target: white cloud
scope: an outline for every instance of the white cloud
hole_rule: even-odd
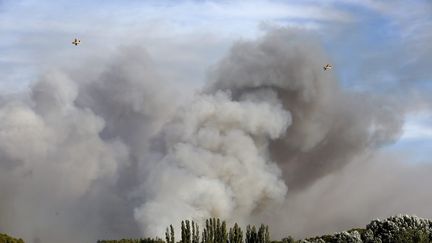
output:
[[[401,138],[400,137],[400,142],[410,141],[415,140],[432,140],[432,112],[421,112],[419,113],[412,114],[407,117],[403,130],[403,134]]]

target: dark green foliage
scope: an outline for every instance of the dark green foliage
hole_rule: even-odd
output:
[[[250,242],[251,240],[251,229],[249,224],[246,228],[246,232],[245,243],[252,243]]]
[[[112,240],[100,240],[96,242],[98,243],[164,243],[164,241],[162,239],[158,238],[155,239],[151,238],[143,238],[139,239],[130,239]]]
[[[246,236],[245,243],[261,243],[259,237],[259,235],[257,231],[255,226],[252,226],[248,225],[246,231]]]
[[[287,237],[286,237],[282,239],[282,243],[295,243],[299,241],[296,241],[293,237],[289,236]]]
[[[241,229],[238,225],[239,224],[235,223],[234,227],[229,229],[229,243],[243,243],[243,233]]]
[[[410,242],[423,243],[427,243],[432,242],[431,234],[423,230],[419,230],[411,229],[410,230],[406,230],[394,236],[394,242]]]
[[[0,243],[23,243],[25,242],[21,239],[16,239],[9,236],[5,234],[1,234],[0,232]]]
[[[221,242],[223,243],[227,243],[228,241],[228,235],[226,227],[226,222],[224,221],[222,222],[221,231]]]
[[[208,242],[207,235],[207,230],[208,229],[204,228],[202,233],[201,242],[202,243],[207,243]]]
[[[265,227],[265,234],[264,238],[265,236],[264,242],[266,243],[270,243],[270,237],[269,228],[267,224]]]
[[[186,220],[186,243],[191,243],[191,237],[192,237],[190,225],[190,221],[188,220]]]
[[[262,223],[258,231],[257,238],[257,243],[270,243],[270,237],[268,227],[263,224]]]
[[[181,222],[181,242],[184,243],[191,243],[192,237],[190,225],[190,221],[188,220]]]
[[[227,243],[228,241],[228,234],[226,226],[226,222],[224,221],[221,222],[220,219],[212,218],[206,220],[205,227],[203,230],[202,235],[201,243]]]
[[[213,223],[213,219],[209,219],[209,227],[208,231],[209,233],[208,237],[207,237],[210,243],[214,243],[215,233],[215,224]]]
[[[166,243],[170,243],[170,240],[169,229],[167,226],[165,235]]]
[[[170,242],[168,243],[175,243],[174,229],[172,225],[170,225],[170,235],[171,239],[170,237]]]
[[[259,243],[258,238],[258,234],[256,228],[256,227],[254,224],[252,227],[252,234],[251,232],[252,238],[250,242],[253,243]]]
[[[199,243],[199,228],[198,224],[196,224],[193,220],[192,223],[192,243]]]
[[[265,227],[262,223],[258,231],[258,235],[257,239],[258,243],[264,243],[265,239]]]
[[[186,233],[185,232],[185,228],[184,221],[182,221],[181,224],[181,243],[185,243],[185,237]]]

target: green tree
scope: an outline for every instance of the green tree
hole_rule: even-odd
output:
[[[186,220],[186,243],[191,243],[191,234],[190,221],[188,220]]]
[[[265,230],[265,238],[264,242],[266,243],[270,243],[271,239],[270,241],[270,236],[269,229],[268,225],[266,225]]]
[[[259,227],[257,239],[258,243],[264,243],[265,239],[265,227],[262,223],[260,227]]]
[[[181,243],[185,243],[185,226],[184,221],[181,221]]]
[[[255,225],[253,225],[252,228],[252,233],[251,231],[252,235],[252,243],[259,243],[258,238],[257,230],[256,229]]]
[[[199,228],[198,224],[193,221],[192,222],[192,243],[199,243]]]
[[[171,242],[169,243],[175,243],[175,240],[174,229],[172,225],[170,225],[170,230]]]
[[[251,228],[249,224],[246,228],[246,234],[245,243],[252,243],[251,240]]]
[[[239,224],[235,223],[234,227],[229,229],[229,243],[243,243],[243,233],[241,229],[238,225]]]
[[[226,226],[226,222],[224,221],[223,221],[221,227],[221,241],[222,243],[226,243],[228,242],[228,238]]]
[[[190,221],[188,220],[181,222],[181,242],[184,243],[191,243],[191,234]]]

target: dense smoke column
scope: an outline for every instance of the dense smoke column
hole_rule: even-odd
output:
[[[245,220],[251,213],[259,207],[263,207],[274,202],[282,202],[287,189],[280,179],[280,172],[276,165],[269,159],[267,148],[270,139],[274,139],[284,133],[290,121],[290,115],[279,106],[260,101],[232,101],[230,94],[220,92],[214,95],[198,95],[190,104],[179,110],[173,121],[164,128],[162,138],[165,155],[155,165],[145,184],[154,186],[147,193],[149,200],[135,210],[135,216],[142,224],[146,233],[158,235],[164,228],[164,224],[175,221],[179,219],[192,217],[199,220],[212,216],[233,219]]]
[[[382,98],[346,91],[340,88],[333,72],[323,72],[322,65],[329,62],[318,43],[314,42],[312,37],[304,33],[284,30],[277,30],[267,34],[262,40],[236,43],[230,53],[211,74],[212,83],[206,89],[206,93],[213,93],[224,90],[232,93],[234,100],[266,99],[268,93],[276,93],[282,107],[292,115],[292,124],[282,136],[271,141],[269,148],[272,159],[276,161],[283,172],[285,182],[291,191],[299,190],[312,183],[319,178],[342,168],[356,156],[372,148],[395,140],[399,135],[402,124],[402,114],[393,106]]]

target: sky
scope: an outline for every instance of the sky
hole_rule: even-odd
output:
[[[0,199],[0,228],[35,242],[59,242],[79,232],[84,239],[114,238],[159,233],[161,228],[189,213],[198,217],[217,214],[232,220],[282,222],[298,237],[362,225],[374,216],[386,216],[398,211],[416,212],[430,217],[430,197],[426,193],[432,161],[432,43],[432,3],[428,0],[398,1],[360,0],[291,0],[212,1],[68,0],[0,0],[0,192],[7,196]],[[325,72],[321,68],[328,62],[334,68]],[[282,213],[272,212],[282,200]],[[82,40],[80,46],[71,45],[74,38]],[[246,173],[231,174],[228,168]],[[177,178],[175,191],[170,178]],[[269,205],[269,214],[259,211]],[[322,200],[321,206],[316,208],[316,200]],[[50,228],[50,224],[58,227],[54,233]],[[275,228],[279,235],[286,229]],[[333,201],[341,197],[352,200]],[[373,156],[367,152],[373,146]],[[39,220],[47,225],[35,225]],[[277,163],[268,160],[272,155]],[[399,114],[403,123],[400,130]],[[286,219],[297,219],[296,224]]]
[[[407,116],[404,134],[394,148],[416,150],[426,158],[430,155],[432,116],[428,94],[432,91],[432,75],[430,68],[432,61],[432,14],[432,4],[426,0],[388,2],[347,0],[319,1],[315,0],[301,1],[150,1],[127,0],[123,1],[94,1],[2,0],[0,4],[0,81],[0,93],[13,94],[26,89],[40,74],[56,65],[66,67],[77,67],[87,58],[97,58],[119,46],[137,44],[144,46],[163,70],[160,71],[175,85],[190,86],[191,90],[198,89],[205,79],[207,70],[226,52],[235,40],[254,38],[261,35],[266,26],[285,26],[306,29],[318,35],[328,53],[335,72],[344,87],[381,94],[397,94],[413,106]],[[79,49],[69,44],[74,36],[83,40]]]

